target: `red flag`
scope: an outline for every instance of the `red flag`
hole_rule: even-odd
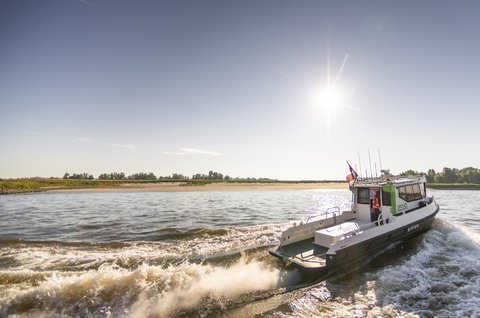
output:
[[[358,174],[357,173],[351,166],[347,161],[347,165],[348,164],[351,175],[353,178],[354,179],[356,180],[358,178]],[[349,181],[351,181],[350,179]],[[348,180],[348,177],[347,178]]]
[[[350,173],[346,178],[348,183],[349,183],[349,187],[351,191],[353,191],[353,187],[354,183],[357,179],[358,178],[358,174],[356,172],[351,166],[348,162],[347,163],[349,167]]]

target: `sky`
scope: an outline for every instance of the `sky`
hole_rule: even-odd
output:
[[[6,0],[0,2],[0,178],[62,176],[65,172],[90,174],[152,172],[158,175],[206,173],[211,170],[235,177],[264,177],[288,180],[343,180],[348,173],[347,161],[355,167],[370,170],[369,153],[373,176],[380,168],[379,149],[382,168],[397,173],[411,169],[425,172],[429,169],[480,167],[480,80],[479,1],[224,1],[178,0],[174,1],[112,0]]]

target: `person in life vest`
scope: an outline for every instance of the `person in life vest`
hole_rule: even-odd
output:
[[[377,191],[373,199],[373,203],[374,215],[375,221],[377,221],[380,214],[381,214],[380,201],[380,193],[381,192]]]
[[[380,200],[379,195],[380,195],[379,191],[377,191],[373,199],[373,207],[375,211],[376,212],[380,212]]]

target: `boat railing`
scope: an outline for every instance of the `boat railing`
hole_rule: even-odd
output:
[[[391,222],[394,219],[388,218],[384,220],[383,221],[382,214],[380,214],[377,220],[369,223],[364,224],[356,229],[345,233],[341,236],[339,240],[362,234],[360,233],[364,231],[372,228],[376,226],[382,226]]]
[[[343,234],[340,239],[340,240],[343,239],[358,235],[359,233],[360,235],[361,229],[359,228]]]
[[[410,179],[418,179],[423,177],[422,173],[419,175],[398,176],[390,175],[384,175],[373,177],[365,177],[356,179],[355,183],[364,185],[369,184],[377,184],[392,181],[406,180],[406,181]]]
[[[305,224],[309,223],[311,219],[313,219],[325,216],[326,217],[330,214],[332,214],[334,218],[335,218],[341,214],[341,210],[339,206],[334,206],[327,209],[324,214],[310,216],[306,221]]]
[[[338,240],[342,240],[354,236],[361,234],[364,230],[370,229],[372,226],[370,225],[376,223],[376,220],[375,222],[369,223],[369,224],[351,231],[345,233],[340,236]]]

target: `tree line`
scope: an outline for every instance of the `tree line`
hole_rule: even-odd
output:
[[[78,174],[75,173],[71,174],[67,172],[68,173],[65,173],[62,179],[69,179],[86,180],[93,180],[94,178],[94,176],[90,174],[86,173],[82,173]]]
[[[201,181],[236,181],[240,182],[271,181],[278,181],[277,179],[261,178],[252,178],[254,177],[245,178],[231,177],[215,171],[210,170],[208,174],[196,173],[190,177],[179,173],[174,173],[168,176],[157,176],[152,172],[141,172],[132,174],[127,176],[124,172],[119,172],[103,173],[98,176],[97,180],[134,180],[179,181],[190,181],[194,182]],[[480,169],[472,167],[468,167],[461,169],[444,167],[441,172],[437,172],[433,169],[429,169],[426,173],[413,170],[409,170],[399,174],[402,176],[425,174],[429,183],[469,183],[480,184]],[[95,180],[94,176],[85,172],[80,174],[75,173],[71,174],[67,172],[62,179]]]
[[[429,169],[427,173],[423,173],[413,170],[409,170],[404,172],[399,175],[403,176],[412,175],[425,174],[428,182],[431,183],[473,183],[480,184],[480,169],[472,167],[468,167],[461,169],[444,167],[441,172],[437,172],[433,169]]]
[[[103,173],[98,176],[97,180],[137,180],[182,181],[239,181],[243,180],[248,181],[275,181],[277,180],[266,178],[259,178],[259,179],[251,177],[247,178],[234,178],[215,171],[209,171],[208,174],[196,173],[190,177],[179,173],[174,173],[168,176],[157,176],[152,172],[147,173],[143,172],[136,173],[127,176],[124,172],[119,172]],[[93,175],[86,173],[77,174],[75,173],[71,174],[67,172],[64,174],[63,179],[74,179],[91,180],[95,179]]]

